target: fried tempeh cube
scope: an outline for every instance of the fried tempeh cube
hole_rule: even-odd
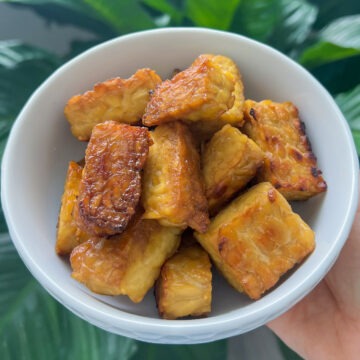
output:
[[[142,120],[144,125],[149,126],[158,125],[167,122],[171,122],[175,120],[180,120],[197,121],[201,119],[213,120],[218,118],[232,107],[234,103],[234,79],[232,75],[221,67],[211,58],[204,56],[200,56],[191,66],[175,75],[171,80],[167,80],[157,86],[147,106]]]
[[[237,66],[233,60],[228,57],[224,56],[213,56],[214,61],[226,72],[233,78],[234,82],[234,89],[233,93],[234,99],[234,104],[230,109],[220,116],[221,121],[238,127],[243,125],[243,108],[245,99],[244,98],[244,88],[242,80],[241,75]]]
[[[219,117],[213,120],[203,119],[191,124],[192,131],[202,140],[207,140],[217,131],[221,129],[224,125],[229,124],[240,128],[244,122],[243,116],[244,96],[244,87],[242,81],[241,75],[237,66],[232,59],[225,56],[205,54],[195,60],[194,65],[198,61],[204,58],[212,59],[223,71],[233,78],[234,84],[234,88],[233,95],[235,100],[233,106]]]
[[[160,316],[166,319],[175,319],[187,316],[203,316],[207,314],[211,311],[212,290],[212,277],[210,260],[208,254],[197,244],[195,243],[189,246],[185,245],[181,245],[180,249],[170,258],[166,261],[162,268],[155,287],[155,293],[157,305]]]
[[[89,239],[90,235],[87,233],[79,229],[74,218],[73,211],[75,205],[79,194],[79,186],[81,179],[83,168],[72,160],[69,164],[62,197],[57,227],[57,236],[55,249],[56,249],[57,254],[62,255],[70,254],[74,247],[83,242]]]
[[[264,165],[259,174],[258,181],[270,181],[288,200],[304,200],[326,190],[327,186],[321,172],[317,166],[317,160],[311,149],[310,143],[306,135],[304,124],[300,121],[297,108],[290,102],[278,103],[267,100],[256,102],[248,99],[245,103],[245,110],[244,114],[246,121],[242,130],[259,145],[265,154]]]
[[[200,158],[194,144],[194,140],[191,133],[186,125],[180,122],[174,122],[157,126],[152,133],[153,144],[150,149],[148,159],[144,168],[142,202],[145,211],[144,218],[159,220],[163,225],[184,227],[189,226],[203,233],[207,228],[209,221],[207,206],[200,170]]]
[[[130,124],[135,124],[140,122],[147,103],[150,97],[150,92],[154,90],[157,85],[161,83],[161,78],[151,69],[144,68],[137,71],[134,75],[127,79],[123,79],[118,77],[96,84],[93,89],[82,94],[73,96],[68,102],[64,111],[67,118],[71,126],[71,130],[74,136],[81,140],[89,140],[93,127],[97,124],[108,120],[112,120],[123,123]]]
[[[141,190],[141,171],[145,163],[151,141],[147,128],[126,125],[110,121],[95,126],[86,150],[84,170],[80,184],[78,202],[75,213],[79,227],[85,231],[97,236],[107,236],[122,232],[134,214],[139,201]]]
[[[202,155],[202,169],[206,192],[206,196],[208,200],[210,213],[215,214],[234,194],[240,190],[252,179],[263,162],[263,153],[257,145],[252,140],[235,128],[229,125],[225,125],[221,130],[217,132],[205,146]]]
[[[180,242],[181,230],[174,227],[163,227],[155,220],[143,220],[137,215],[122,234],[107,238],[93,238],[79,245],[72,251],[70,259],[73,272],[71,277],[86,285],[92,292],[108,295],[126,295],[134,302],[140,302],[155,282],[159,275],[161,267],[166,260],[175,252]]]
[[[207,232],[203,234],[195,233],[195,237],[207,251],[219,269],[232,286],[239,291],[244,292],[252,299],[257,299],[266,291],[275,285],[281,276],[313,251],[315,246],[314,233],[308,225],[296,214],[292,210],[285,198],[268,181],[256,185],[236,199],[213,219]]]

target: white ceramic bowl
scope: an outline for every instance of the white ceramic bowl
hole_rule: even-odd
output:
[[[357,193],[358,160],[347,123],[331,97],[311,75],[291,60],[270,47],[234,34],[204,29],[177,28],[142,32],[120,37],[93,48],[61,67],[33,94],[16,121],[9,138],[2,164],[2,203],[12,239],[22,259],[37,280],[59,301],[69,309],[89,322],[114,333],[150,342],[167,343],[194,343],[207,342],[243,333],[262,325],[286,311],[308,293],[324,276],[336,259],[348,235],[356,209]],[[94,295],[72,279],[68,263],[57,256],[54,251],[57,217],[68,161],[82,159],[85,146],[72,137],[68,124],[63,115],[64,105],[71,96],[91,88],[94,83],[116,76],[128,77],[139,68],[150,67],[166,78],[175,68],[186,68],[200,53],[215,53],[229,56],[237,62],[243,75],[246,97],[259,100],[269,98],[278,101],[292,100],[298,107],[328,186],[328,192],[294,207],[316,232],[317,249],[300,267],[260,300],[252,301],[231,289],[219,275],[215,276],[212,312],[209,318],[171,321],[158,319],[152,290],[140,304],[133,304],[125,297],[110,297]]]

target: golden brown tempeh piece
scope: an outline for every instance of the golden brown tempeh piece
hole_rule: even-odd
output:
[[[203,119],[214,120],[227,111],[234,105],[234,79],[232,75],[225,71],[211,58],[204,56],[200,56],[190,67],[176,74],[171,80],[167,80],[161,83],[155,90],[146,108],[143,118],[143,123],[147,126],[158,125],[167,122],[171,122],[177,120],[183,120],[196,121]]]
[[[202,232],[206,230],[209,222],[207,207],[207,202],[204,193],[200,170],[200,162],[199,155],[195,147],[193,137],[186,125],[180,122],[174,122],[158,126],[151,134],[154,143],[150,149],[148,159],[144,168],[143,185],[142,204],[145,210],[144,218],[149,219],[158,219],[163,225],[184,227],[189,226],[198,231]]]
[[[256,102],[248,99],[245,103],[245,111],[244,115],[246,120],[245,124],[242,130],[259,145],[265,154],[264,165],[262,169],[259,173],[258,181],[269,181],[289,200],[304,200],[326,190],[327,185],[318,168],[316,158],[312,152],[310,144],[305,132],[304,124],[300,121],[297,108],[291,102],[278,103],[267,100]]]
[[[126,295],[134,302],[140,302],[155,282],[159,275],[161,267],[166,260],[175,252],[180,242],[181,230],[174,227],[164,227],[154,220],[142,220],[137,215],[122,234],[114,236],[108,239],[104,238],[93,238],[75,248],[71,254],[72,277],[78,281],[85,284],[91,291],[101,294],[110,295]]]
[[[211,59],[216,64],[228,75],[234,80],[234,92],[233,90],[234,101],[233,106],[219,117],[213,120],[206,118],[191,123],[191,128],[196,137],[202,140],[207,140],[217,131],[227,124],[238,127],[242,126],[244,122],[243,116],[244,98],[244,88],[239,70],[236,64],[229,58],[224,56],[208,54],[205,54],[195,60],[194,64],[195,64],[205,58]]]
[[[208,255],[197,243],[190,246],[182,245],[178,251],[170,258],[166,261],[161,270],[159,278],[156,283],[155,292],[157,305],[160,316],[166,319],[175,319],[187,316],[203,316],[207,314],[211,311],[212,290],[212,282],[211,263]]]
[[[244,121],[243,120],[243,108],[245,99],[244,98],[244,87],[242,81],[241,75],[237,66],[232,59],[227,57],[217,55],[219,56],[213,56],[215,63],[219,65],[223,70],[223,71],[228,73],[232,77],[235,84],[233,93],[234,99],[234,104],[230,109],[220,116],[220,120],[224,123],[230,124],[234,126],[242,126]]]
[[[83,242],[89,239],[90,235],[79,229],[74,218],[73,211],[75,205],[79,194],[79,187],[83,168],[75,162],[71,161],[69,164],[62,197],[57,227],[56,252],[60,255],[66,255],[70,254],[74,247]]]
[[[85,165],[79,190],[79,197],[76,215],[79,227],[85,231],[97,236],[107,236],[122,232],[134,214],[139,201],[141,189],[141,171],[145,163],[151,141],[148,130],[145,128],[121,124],[111,121],[96,125],[86,150]]]
[[[140,123],[142,117],[147,103],[150,97],[150,93],[162,81],[155,71],[145,68],[137,71],[134,75],[127,79],[123,79],[118,77],[96,84],[93,89],[82,94],[73,96],[68,102],[65,108],[65,114],[71,126],[71,130],[74,136],[81,140],[89,140],[93,127],[97,124],[108,120],[112,120],[123,123],[130,124]]]
[[[244,187],[254,176],[263,163],[263,153],[257,145],[252,140],[235,128],[229,125],[225,125],[221,130],[217,132],[205,146],[202,156],[202,169],[206,192],[206,196],[208,200],[210,213],[215,214],[233,195]]]
[[[266,291],[275,285],[281,276],[295,265],[303,260],[315,248],[314,233],[306,223],[298,215],[294,213],[284,197],[268,182],[256,185],[236,199],[213,219],[207,232],[203,234],[195,233],[195,237],[208,252],[219,269],[233,287],[240,291],[244,291],[251,299],[257,299]]]

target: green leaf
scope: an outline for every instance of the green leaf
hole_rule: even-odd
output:
[[[92,47],[96,46],[100,42],[95,40],[85,41],[83,41],[73,40],[70,45],[70,49],[64,58],[65,61],[70,60],[74,57],[82,53]]]
[[[61,26],[66,26],[70,25],[75,27],[80,28],[92,33],[99,38],[99,42],[107,40],[116,36],[118,33],[109,25],[102,20],[98,18],[97,14],[91,14],[91,9],[81,10],[73,8],[69,6],[63,6],[49,2],[49,3],[42,5],[21,5],[21,7],[34,11],[48,23],[53,23],[58,24]]]
[[[342,111],[350,126],[354,139],[358,154],[360,157],[360,85],[359,85],[350,91],[343,93],[338,94],[335,98],[336,101]]]
[[[318,42],[318,43],[306,49],[302,54],[299,60],[302,65],[310,68],[321,65],[344,59],[355,56],[360,54],[360,50],[352,48],[348,48],[339,46],[331,43],[325,42]]]
[[[338,18],[351,15],[360,13],[360,2],[356,0],[313,0],[319,8],[319,14],[316,24],[317,30],[322,28],[334,20]]]
[[[36,6],[41,5],[57,5],[61,7],[68,8],[75,11],[90,15],[96,16],[95,12],[90,8],[86,6],[82,0],[0,0],[0,4],[2,2],[20,5]]]
[[[26,5],[53,5],[71,10],[74,12],[104,23],[111,27],[117,34],[120,34],[152,28],[156,26],[153,20],[142,6],[140,0],[56,0],[11,0],[6,2],[16,3]]]
[[[142,2],[146,5],[155,10],[165,15],[166,15],[170,16],[171,20],[169,21],[177,25],[180,25],[183,19],[183,12],[175,7],[170,3],[166,0],[143,0]]]
[[[319,38],[318,42],[306,49],[300,57],[300,62],[305,66],[312,67],[347,58],[360,54],[360,15],[355,15],[353,16],[344,17],[334,21],[319,32],[318,37]]]
[[[360,67],[360,56],[354,56],[338,61],[326,64],[310,69],[311,73],[318,79],[331,94],[336,94],[348,91],[352,89],[360,83],[360,72],[355,70]]]
[[[1,334],[12,318],[11,309],[17,305],[13,304],[15,300],[19,295],[19,291],[25,289],[31,278],[24,265],[18,256],[14,248],[8,235],[6,234],[0,234],[0,280],[0,332]]]
[[[222,30],[228,30],[231,24],[236,10],[241,1],[242,0],[220,0],[222,1],[214,0],[187,0],[185,4],[185,15],[197,26],[214,28]]]
[[[301,0],[282,0],[283,7],[284,19],[284,31],[288,30],[289,34],[286,40],[290,44],[300,44],[305,41],[311,31],[313,25],[317,17],[318,12],[318,8],[312,4],[307,1]]]
[[[141,5],[140,0],[82,0],[88,5],[107,23],[114,29],[121,33],[125,33],[154,28],[156,25],[154,21]]]
[[[139,349],[132,360],[144,360],[142,359],[151,360],[165,359],[178,360],[201,360],[205,359],[210,360],[223,360],[227,358],[227,344],[226,340],[222,340],[205,344],[189,345],[157,345],[138,342]]]
[[[130,359],[136,351],[136,341],[108,333],[87,323],[71,313],[49,296],[31,276],[18,256],[7,234],[1,234],[0,239],[0,351],[2,360],[19,359],[55,360],[59,359],[95,360]]]
[[[306,40],[310,33],[317,17],[318,12],[318,8],[314,5],[305,0],[281,0],[280,4],[281,8],[281,20],[275,30],[271,42],[276,47],[285,51],[288,51],[293,48],[302,43]]]
[[[358,156],[360,157],[360,131],[358,130],[356,130],[352,129],[352,133],[354,141]]]
[[[360,131],[360,85],[359,85],[350,91],[336,95],[335,98],[336,101],[339,106],[350,124],[352,128]]]
[[[263,42],[266,42],[284,52],[290,52],[304,42],[309,35],[316,18],[318,10],[317,7],[305,0],[243,0],[239,7],[231,29],[234,31],[239,32]]]
[[[58,58],[52,54],[42,49],[34,47],[28,45],[15,40],[11,40],[7,41],[0,41],[0,67],[9,69],[13,69],[21,63],[32,61],[41,61],[46,57],[47,62],[51,62],[54,64],[58,65]]]
[[[243,0],[238,9],[234,20],[232,24],[231,30],[261,41],[267,41],[270,36],[273,32],[275,27],[279,22],[281,10],[280,0]]]
[[[354,15],[337,19],[323,29],[320,33],[320,38],[323,40],[333,44],[347,48],[355,48],[360,50],[360,15]]]
[[[15,117],[18,113],[25,102],[38,85],[48,76],[61,64],[61,60],[54,55],[36,47],[30,46],[17,41],[0,41],[0,138],[3,139],[7,134]]]
[[[71,24],[79,27],[83,27],[98,34],[103,35],[106,37],[116,35],[113,33],[109,33],[109,26],[112,24],[104,24],[103,18],[101,16],[94,8],[86,4],[84,0],[0,0],[0,2],[10,3],[19,6],[28,8],[33,10],[46,19],[46,21],[54,21],[61,24]]]
[[[0,207],[0,233],[4,233],[8,232],[8,228],[5,220],[2,207]],[[1,153],[2,151],[3,153],[6,142],[5,141],[1,141]]]

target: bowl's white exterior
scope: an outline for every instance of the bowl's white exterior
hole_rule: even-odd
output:
[[[12,239],[21,257],[36,279],[60,302],[79,316],[100,327],[112,332],[145,341],[164,343],[194,343],[207,342],[243,333],[264,324],[284,312],[306,295],[324,276],[336,259],[348,235],[357,205],[358,160],[347,123],[331,97],[311,75],[293,61],[271,48],[238,35],[206,29],[176,28],[142,32],[120,37],[91,49],[61,67],[35,92],[20,114],[11,132],[2,163],[2,203]],[[258,100],[270,98],[276,101],[293,101],[298,107],[328,186],[326,193],[294,207],[315,230],[317,245],[315,252],[294,272],[260,300],[253,302],[230,288],[219,275],[215,275],[213,310],[209,317],[202,319],[169,321],[158,318],[152,292],[139,304],[133,304],[125,297],[106,297],[92,294],[71,278],[69,264],[55,254],[54,248],[57,217],[68,161],[82,159],[86,146],[73,138],[63,114],[64,105],[71,96],[91,88],[94,83],[116,76],[127,77],[142,67],[151,67],[165,78],[176,68],[186,68],[200,53],[215,53],[229,56],[237,62],[243,75],[246,97]]]

